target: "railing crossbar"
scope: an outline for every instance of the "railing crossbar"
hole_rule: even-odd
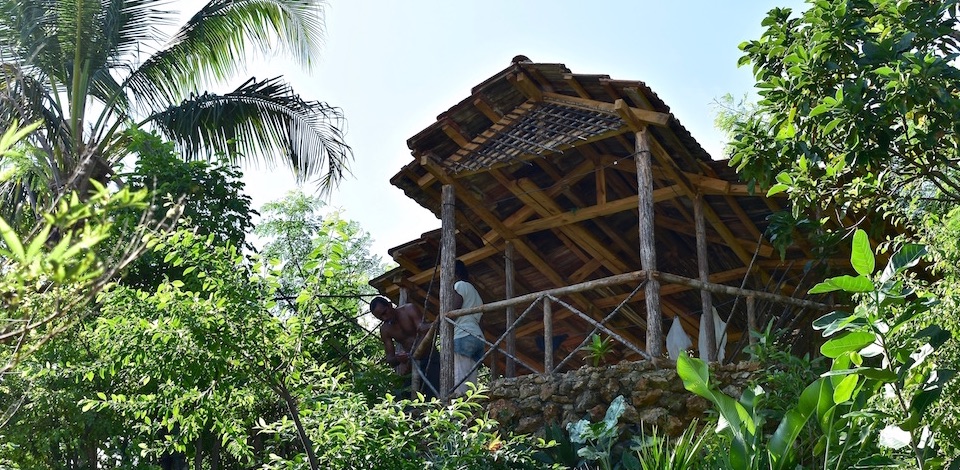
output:
[[[569,304],[553,296],[548,296],[554,301],[562,305],[599,329],[647,359],[651,359],[651,356],[646,352],[640,349],[624,338],[598,322],[591,317],[585,314]]]
[[[570,352],[560,363],[556,365],[553,371],[557,371],[580,351],[593,335],[598,331],[598,327],[595,325],[591,332],[585,336],[575,349]],[[602,319],[599,323],[604,324],[612,318],[623,306],[627,304],[640,289],[644,287],[646,280],[642,281],[644,282],[639,283],[635,289],[626,297],[623,300],[612,312]]]

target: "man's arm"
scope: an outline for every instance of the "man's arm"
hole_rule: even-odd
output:
[[[398,364],[407,360],[407,354],[405,353],[398,355],[396,353],[393,337],[381,326],[380,331],[381,339],[383,343],[385,352],[385,362],[392,366],[396,366]]]

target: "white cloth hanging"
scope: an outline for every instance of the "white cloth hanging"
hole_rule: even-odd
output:
[[[679,316],[674,316],[672,325],[666,337],[666,345],[669,356],[672,360],[677,360],[680,352],[686,350],[692,346],[692,339],[687,335],[682,326]]]
[[[725,356],[725,350],[727,341],[726,328],[727,324],[721,320],[715,307],[712,312],[714,322],[716,338],[716,342],[718,349],[716,357],[717,362],[722,362]],[[703,327],[703,322],[701,321],[698,338],[699,343],[698,346],[700,359],[707,361],[708,355],[706,344],[706,332]]]

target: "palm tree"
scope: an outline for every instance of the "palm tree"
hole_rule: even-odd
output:
[[[107,180],[113,168],[126,154],[123,130],[133,125],[153,127],[177,144],[184,158],[193,159],[219,154],[232,162],[253,158],[272,165],[280,154],[301,182],[315,178],[322,191],[331,189],[345,176],[353,153],[343,140],[341,111],[322,102],[303,100],[279,78],[249,79],[230,93],[218,94],[202,91],[237,75],[245,59],[255,53],[274,55],[282,51],[307,68],[317,53],[323,30],[323,3],[319,0],[210,0],[169,39],[157,28],[175,24],[176,13],[165,9],[170,0],[0,0],[0,126],[42,121],[41,131],[32,134],[33,158],[0,160],[0,210],[8,216],[26,203],[35,211],[43,205],[42,192],[55,196],[74,189],[82,191],[90,179]]]

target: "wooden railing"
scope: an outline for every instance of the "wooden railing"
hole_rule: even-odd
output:
[[[776,294],[702,281],[664,272],[640,270],[576,284],[523,295],[466,309],[451,310],[434,322],[426,338],[432,338],[439,325],[445,322],[452,325],[456,318],[471,314],[507,311],[524,304],[528,304],[521,314],[507,323],[504,332],[493,342],[477,337],[487,345],[487,351],[474,366],[474,370],[495,351],[534,373],[555,373],[570,361],[595,332],[601,331],[630,350],[647,359],[651,358],[650,349],[635,344],[606,325],[645,285],[649,279],[656,279],[665,284],[679,284],[693,289],[712,293],[739,296],[746,299],[748,329],[754,332],[757,328],[754,309],[756,300],[760,300],[807,309],[826,310],[831,306],[808,300],[789,297]],[[580,345],[558,363],[554,364],[552,312],[554,304],[558,304],[593,326],[593,331],[586,335]],[[537,305],[542,305],[543,317],[544,351],[542,367],[538,364],[531,364],[503,346],[514,337],[517,328]],[[609,314],[598,320],[559,298],[563,296],[627,283],[638,283],[632,293],[624,298]],[[434,347],[431,341],[422,341],[415,350],[413,357],[421,357]],[[448,399],[453,391],[462,384],[462,380],[445,390],[434,390],[435,394],[444,400]],[[449,360],[440,360],[441,371],[453,371],[452,355]],[[417,364],[414,360],[415,377],[418,370]],[[661,346],[655,350],[663,350]]]

